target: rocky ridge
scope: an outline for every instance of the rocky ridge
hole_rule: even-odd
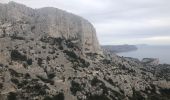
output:
[[[170,65],[161,64],[157,65],[152,65],[144,64],[137,59],[131,58],[125,58],[106,52],[101,53],[99,44],[95,35],[94,29],[91,24],[82,24],[81,19],[85,23],[90,23],[79,17],[54,8],[44,8],[37,10],[32,9],[13,2],[8,4],[0,4],[0,25],[1,29],[0,38],[0,100],[169,100],[170,98]],[[60,16],[66,16],[64,18],[69,16],[75,20],[65,23],[63,18],[57,19]],[[67,26],[66,23],[76,23],[81,25],[76,26],[75,24]],[[66,31],[68,27],[72,27],[72,31]],[[87,37],[91,40],[86,44]],[[77,34],[77,30],[81,30],[81,32]],[[56,15],[52,12],[58,12]],[[74,35],[77,39],[73,39]],[[64,33],[57,33],[60,31]]]

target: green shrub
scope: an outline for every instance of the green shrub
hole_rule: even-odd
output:
[[[63,47],[61,46],[57,47],[61,50],[63,50]]]
[[[79,57],[79,59],[78,59],[82,65],[80,66],[83,68],[90,66],[90,63]]]
[[[53,97],[53,100],[64,100],[64,93],[60,93],[56,95]]]
[[[3,87],[3,84],[1,82],[0,84],[0,89],[4,88]]]
[[[3,67],[4,65],[0,63],[0,67]]]
[[[17,94],[13,92],[10,92],[8,96],[7,95],[8,100],[17,100]]]
[[[104,63],[102,64],[111,64],[111,60],[105,59],[101,61]]]
[[[66,40],[66,44],[68,48],[73,48],[75,45],[70,41],[72,40]]]
[[[56,73],[50,73],[49,75],[48,73],[48,78],[51,79],[53,79],[56,75]]]
[[[59,93],[59,94],[52,96],[54,97],[47,96],[43,99],[45,100],[64,100],[64,98],[65,98],[63,93]]]
[[[160,89],[161,94],[165,95],[169,95],[170,97],[170,89]]]
[[[53,100],[52,97],[49,96],[45,96],[43,100]]]
[[[54,81],[53,80],[44,78],[40,76],[37,76],[38,78],[42,80],[42,81],[46,83],[51,83],[49,84],[54,85]]]
[[[74,81],[71,81],[71,85],[70,89],[73,95],[76,95],[77,91],[81,91],[82,89],[81,85],[78,83]]]
[[[40,58],[39,57],[37,63],[40,67],[42,65],[42,61],[44,61]]]
[[[26,38],[22,37],[15,35],[14,35],[10,37],[12,38],[10,39],[19,40],[26,40],[24,39]]]
[[[29,73],[28,73],[26,73],[24,77],[26,79],[32,78],[31,77]]]
[[[43,49],[46,49],[46,46],[42,46]]]
[[[92,95],[87,98],[87,100],[110,100],[106,95],[102,94],[103,95]]]
[[[12,69],[9,69],[9,73],[10,71],[11,76],[18,77],[22,77],[24,75],[21,73],[19,73]]]
[[[18,79],[14,78],[11,78],[11,82],[12,82],[17,85],[18,83],[19,85],[19,83]]]
[[[12,50],[11,53],[11,59],[16,61],[17,60],[22,61],[26,61],[27,59],[27,57],[26,56],[21,54],[21,53],[16,50]]]
[[[32,65],[32,61],[33,63],[32,59],[28,59],[27,62],[28,65]]]
[[[132,98],[129,99],[132,100],[145,100],[145,99],[141,94],[140,92],[135,90],[134,88],[133,90],[133,94]]]
[[[64,50],[63,52],[68,56],[71,58],[76,59],[78,59],[78,56],[72,51]]]

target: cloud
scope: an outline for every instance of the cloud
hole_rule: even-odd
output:
[[[170,0],[0,0],[0,2],[13,1],[15,1],[24,4],[33,8],[39,8],[49,6],[59,8],[79,15],[89,20],[93,24],[96,29],[97,33],[97,35],[101,44],[122,44],[126,43],[131,44],[140,43],[144,42],[144,43],[148,42],[151,44],[156,44],[154,43],[161,44],[170,44],[170,41],[167,41],[167,39],[163,38],[160,40],[147,40],[147,39],[155,37],[166,37],[170,35],[170,8],[169,3],[170,5]]]
[[[170,36],[157,36],[155,37],[147,38],[144,40],[155,40],[153,41],[162,40],[169,40],[170,42]]]
[[[5,3],[9,2],[9,0],[0,0],[0,3]]]

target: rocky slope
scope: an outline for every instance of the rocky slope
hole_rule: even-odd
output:
[[[123,58],[113,54],[109,54],[108,52],[101,53],[96,36],[95,35],[94,29],[90,23],[81,18],[54,8],[44,8],[36,10],[14,3],[7,4],[0,4],[0,19],[1,23],[0,25],[1,29],[0,44],[0,100],[170,100],[170,85],[169,81],[170,73],[170,65],[158,65],[156,66],[144,64],[137,59],[131,58]],[[82,31],[76,34],[77,30],[81,30]],[[68,32],[68,30],[71,26],[72,28]],[[87,39],[91,39],[90,40],[86,42]]]

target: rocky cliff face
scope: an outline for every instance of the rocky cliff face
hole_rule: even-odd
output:
[[[7,4],[0,4],[0,31],[0,96],[0,100],[170,100],[170,65],[159,65],[155,66],[146,63],[144,64],[137,59],[131,58],[125,58],[106,52],[100,55],[100,51],[94,30],[88,22],[81,18],[61,11],[53,8],[44,8],[36,10],[14,3]],[[82,32],[75,34],[77,30]],[[61,19],[61,16],[68,20]],[[86,42],[87,38],[91,40]],[[69,22],[71,25],[66,26]],[[60,32],[64,32],[61,35]],[[66,33],[68,32],[74,32],[72,33]],[[91,50],[95,50],[92,53]]]
[[[39,35],[47,34],[53,37],[61,37],[71,41],[79,46],[82,52],[85,53],[93,52],[94,53],[101,53],[100,47],[96,36],[96,32],[94,28],[91,23],[90,23],[86,20],[80,17],[70,13],[60,10],[56,8],[50,8],[32,9],[22,5],[12,2],[11,2],[7,4],[0,4],[0,35],[10,35],[8,36],[24,34],[29,37],[39,37]]]

